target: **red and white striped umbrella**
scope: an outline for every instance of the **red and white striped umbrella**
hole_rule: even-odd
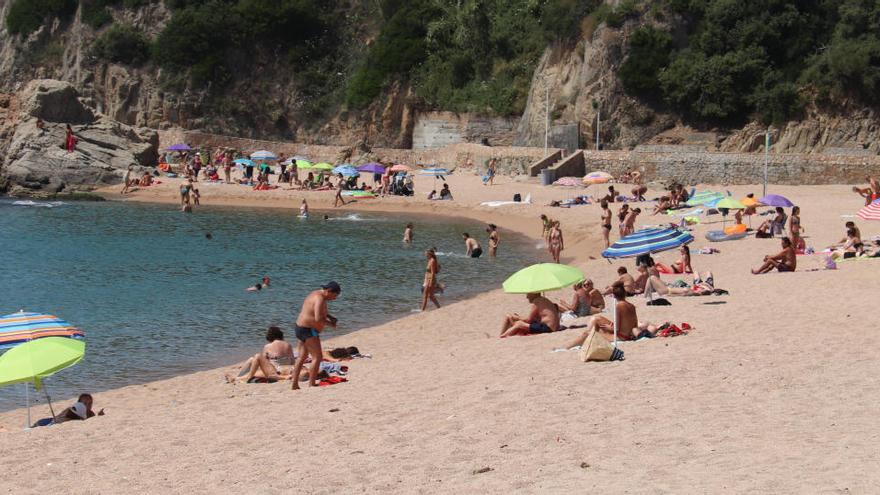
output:
[[[857,212],[857,215],[861,218],[865,220],[880,220],[880,202],[876,202],[864,207]]]

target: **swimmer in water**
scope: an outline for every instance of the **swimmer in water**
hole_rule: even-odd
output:
[[[263,285],[260,283],[258,283],[253,286],[246,288],[245,290],[249,292],[254,292],[262,290]]]
[[[309,207],[307,202],[306,199],[303,199],[300,208],[300,215],[298,215],[302,218],[308,218],[309,216]]]
[[[408,223],[405,228],[404,234],[403,237],[403,242],[407,244],[412,244],[413,240],[413,225],[412,223]]]

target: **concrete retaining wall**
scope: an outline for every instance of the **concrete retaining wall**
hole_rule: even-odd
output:
[[[635,169],[641,171],[645,181],[675,181],[685,184],[707,183],[712,184],[754,184],[763,182],[764,154],[700,152],[652,153],[622,151],[585,151],[586,170],[603,170],[616,175]],[[880,157],[812,154],[774,154],[770,153],[768,167],[768,179],[770,183],[799,185],[804,184],[826,184],[863,182],[866,176],[880,174]]]
[[[557,150],[538,161],[533,164],[529,167],[529,175],[533,177],[538,175],[543,169],[551,166],[558,161],[562,159],[562,150]]]
[[[512,144],[516,133],[516,125],[519,119],[482,117],[468,114],[458,114],[451,112],[426,112],[417,115],[413,129],[413,149],[427,149],[438,148],[459,143],[481,143],[483,139],[487,139],[492,146],[508,146]]]
[[[582,151],[578,150],[562,160],[551,168],[554,172],[554,177],[558,179],[562,177],[582,177],[586,174],[585,167],[584,155]]]

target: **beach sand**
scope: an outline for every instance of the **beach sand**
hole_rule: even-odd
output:
[[[805,271],[822,265],[820,256],[801,256],[797,273],[754,276],[748,272],[767,254],[779,252],[779,239],[753,239],[713,244],[721,254],[692,256],[694,269],[714,271],[716,286],[731,291],[727,296],[671,298],[672,307],[646,306],[643,298],[633,298],[641,320],[687,322],[696,328],[687,336],[623,343],[625,362],[583,364],[575,351],[552,353],[581,330],[498,340],[500,320],[506,312],[526,310],[525,297],[496,291],[325,342],[325,346],[355,345],[374,358],[352,361],[348,383],[293,392],[287,383],[267,385],[228,385],[223,380],[223,368],[95,394],[96,407],[106,407],[106,417],[21,432],[24,410],[0,414],[3,476],[0,486],[8,493],[200,493],[381,492],[404,493],[583,493],[593,490],[615,493],[872,493],[880,481],[880,475],[870,467],[880,460],[875,409],[880,396],[878,343],[873,315],[880,260],[844,262],[837,271]],[[610,283],[621,263],[634,271],[633,260],[609,263],[599,256],[598,205],[561,209],[541,206],[584,190],[541,186],[500,177],[500,185],[485,188],[473,174],[449,176],[455,202],[427,202],[423,192],[432,179],[417,178],[418,197],[360,201],[335,211],[407,211],[466,216],[539,237],[541,212],[561,220],[567,243],[563,260],[581,268],[602,287]],[[800,205],[808,245],[822,247],[844,236],[842,215],[857,212],[863,201],[843,186],[770,187]],[[254,192],[243,186],[200,185],[203,204],[285,207],[294,215],[303,193],[291,191]],[[126,200],[176,201],[175,184],[169,182],[126,196]],[[510,199],[514,193],[532,194],[533,204],[486,208],[479,201]],[[332,206],[333,192],[307,193],[313,209]],[[710,245],[702,236],[717,224],[696,226],[694,248]],[[880,227],[855,219],[865,238],[879,233]],[[669,220],[648,213],[639,217],[639,226]],[[730,187],[736,198],[761,187]],[[675,251],[655,256],[666,264],[678,258]],[[551,298],[569,297],[570,291],[558,291]],[[587,192],[595,195],[605,187],[593,186]],[[403,232],[388,233],[396,241]],[[106,193],[119,197],[116,187]]]

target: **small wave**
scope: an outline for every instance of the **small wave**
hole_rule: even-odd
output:
[[[338,221],[362,221],[366,220],[359,215],[357,214],[350,214],[345,216],[339,217],[332,217],[327,220]]]
[[[64,205],[65,203],[61,201],[43,202],[38,202],[30,200],[17,200],[12,203],[13,205],[18,206],[40,207],[51,208]]]
[[[452,257],[456,257],[463,258],[468,257],[461,253],[436,251],[435,253],[437,256]]]

